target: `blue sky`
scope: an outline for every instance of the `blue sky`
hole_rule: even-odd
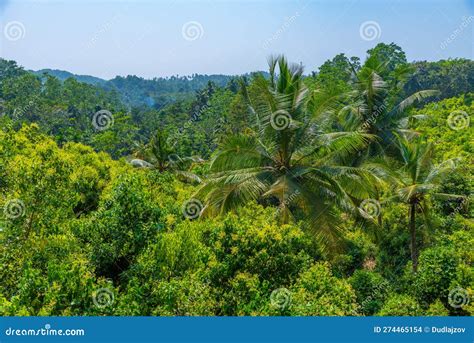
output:
[[[108,78],[118,75],[134,74],[146,78],[197,73],[218,74],[236,74],[266,69],[266,59],[270,54],[283,53],[292,61],[304,63],[307,72],[315,69],[326,60],[341,52],[361,57],[365,56],[365,51],[380,42],[395,42],[404,49],[409,60],[435,60],[459,57],[474,58],[474,0],[348,0],[242,1],[191,1],[173,0],[161,1],[141,0],[135,1],[81,0],[0,0],[0,57],[14,60],[28,69],[51,68]]]

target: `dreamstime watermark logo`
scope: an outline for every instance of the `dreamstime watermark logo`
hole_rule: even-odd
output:
[[[194,219],[199,218],[203,209],[203,205],[201,201],[197,199],[193,198],[191,198],[183,204],[182,208],[182,212],[185,218],[192,219]]]
[[[119,13],[114,15],[111,19],[101,25],[99,29],[94,33],[91,39],[87,42],[86,47],[86,48],[90,48],[94,46],[102,35],[106,33],[111,30],[111,29],[118,21],[122,16],[122,15],[123,14]]]
[[[282,310],[290,306],[291,302],[291,293],[288,289],[284,288],[280,288],[273,290],[270,296],[270,302],[271,306],[279,309]]]
[[[166,139],[166,144],[168,144],[170,146],[174,146],[178,140],[179,141],[184,135],[183,134],[184,130],[183,128],[179,128],[169,133],[168,137]]]
[[[114,124],[114,120],[113,116],[111,112],[107,110],[102,110],[98,111],[93,115],[92,122],[93,125],[96,130],[101,131],[105,130],[109,128]]]
[[[292,117],[291,116],[287,111],[283,110],[278,110],[270,115],[270,123],[273,128],[278,131],[286,129],[289,127],[292,121]]]
[[[389,287],[389,286],[388,282],[384,280],[380,283],[378,283],[372,291],[370,295],[369,295],[361,302],[360,307],[364,312],[366,309],[370,304],[378,299],[385,297],[388,291]]]
[[[36,328],[38,329],[32,328],[24,328],[18,329],[10,327],[5,330],[5,335],[8,336],[85,336],[85,329],[53,329],[50,324],[45,324],[44,327]]]
[[[440,47],[442,50],[446,49],[448,45],[454,41],[468,26],[473,20],[474,22],[474,16],[470,15],[472,16],[467,17],[463,17],[462,20],[461,24],[452,32],[450,36],[443,41],[440,45]]]
[[[14,109],[13,116],[14,119],[17,119],[23,116],[34,108],[36,101],[39,97],[40,96],[36,95],[28,101],[27,104],[22,107]]]
[[[469,197],[472,197],[472,193],[470,196],[462,197],[461,201],[454,209],[452,213],[450,213],[448,217],[453,217],[457,214],[458,214],[463,210],[467,210],[469,206]]]
[[[365,21],[360,25],[359,32],[361,38],[367,41],[371,41],[380,38],[381,34],[381,28],[378,22],[374,21]]]
[[[450,128],[457,131],[460,130],[467,128],[470,124],[470,116],[466,112],[459,110],[450,113],[447,119],[447,123]]]
[[[17,41],[24,38],[26,34],[26,29],[23,23],[18,21],[10,21],[5,25],[4,30],[4,35],[7,40],[12,41]]]
[[[468,304],[470,299],[467,290],[464,289],[460,287],[456,287],[449,292],[448,297],[448,304],[454,308],[460,308]]]
[[[364,132],[367,130],[376,123],[377,119],[386,109],[386,104],[384,99],[384,102],[380,105],[379,106],[375,105],[374,104],[373,111],[370,115],[363,123],[358,130],[360,132]]]
[[[279,39],[280,36],[285,32],[286,32],[291,25],[296,19],[296,18],[300,16],[299,12],[295,12],[295,14],[290,17],[285,18],[285,19],[282,25],[274,32],[272,36],[265,41],[262,45],[263,50],[264,49],[268,49],[272,43]]]
[[[283,209],[287,207],[301,194],[299,190],[296,190],[287,198],[283,201],[277,209],[276,214],[275,212],[275,217],[279,215]]]
[[[114,294],[110,289],[106,288],[101,288],[94,292],[92,296],[93,302],[98,308],[104,308],[112,305],[114,301]]]
[[[364,218],[369,219],[373,219],[379,216],[381,211],[381,207],[379,202],[377,200],[373,199],[364,199],[366,200],[362,201],[358,208],[360,213]]]
[[[189,41],[193,41],[201,38],[204,34],[204,29],[201,23],[200,23],[196,21],[190,21],[185,23],[182,27],[182,34],[183,38]]]
[[[4,206],[4,216],[10,219],[16,219],[24,215],[25,213],[25,205],[22,200],[17,199],[14,199],[7,201],[5,205]]]

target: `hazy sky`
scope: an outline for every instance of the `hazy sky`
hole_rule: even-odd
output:
[[[255,1],[251,0],[229,1],[187,1],[173,0],[161,1],[141,0],[137,1],[81,0],[0,0],[0,57],[14,60],[29,69],[51,68],[108,78],[118,75],[134,74],[148,78],[157,76],[188,75],[194,73],[221,74],[236,74],[266,69],[266,59],[269,54],[285,53],[291,61],[304,63],[307,71],[316,70],[321,63],[339,53],[363,57],[368,49],[380,42],[395,42],[404,49],[409,60],[436,60],[452,57],[474,58],[474,0],[337,0]]]

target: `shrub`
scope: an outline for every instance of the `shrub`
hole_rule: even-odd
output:
[[[268,299],[269,301],[268,291],[265,286],[266,283],[260,282],[258,275],[253,275],[246,273],[238,273],[230,282],[231,289],[223,295],[222,306],[224,309],[224,313],[232,313],[239,316],[246,315],[260,315],[268,313]]]
[[[336,255],[331,262],[333,271],[338,277],[348,276],[352,274],[355,270],[363,267],[364,260],[375,258],[377,251],[376,246],[366,234],[360,230],[355,230],[355,231],[347,233],[345,242],[346,252],[343,254]]]
[[[356,293],[357,301],[360,307],[360,312],[366,315],[372,315],[380,310],[386,298],[389,291],[389,283],[380,275],[374,272],[362,270],[357,270],[349,280],[349,282]]]
[[[162,227],[160,208],[156,206],[146,187],[146,181],[139,175],[125,175],[117,180],[110,193],[101,202],[98,211],[83,224],[80,236],[85,242],[89,242],[91,247],[91,259],[95,266],[97,274],[115,279],[120,273],[127,269],[137,256]]]
[[[385,303],[382,308],[377,315],[382,316],[419,316],[423,314],[423,312],[416,299],[408,295],[402,294],[392,294]]]
[[[292,315],[305,316],[343,316],[356,314],[357,306],[355,293],[348,282],[333,276],[327,263],[317,263],[309,269],[303,272],[291,289],[291,305],[289,310]]]
[[[440,246],[424,250],[420,255],[418,273],[414,276],[413,293],[419,301],[425,306],[432,303],[437,299],[441,299],[446,300],[446,297],[449,292],[450,285],[456,277],[456,272],[460,261],[455,252],[452,248]]]
[[[117,312],[120,315],[146,315],[169,316],[215,315],[217,304],[212,293],[212,289],[206,283],[202,281],[200,275],[193,273],[182,277],[178,277],[160,280],[154,280],[144,285],[142,280],[136,278],[130,282],[126,291],[120,301]]]
[[[310,266],[319,255],[317,247],[310,237],[294,225],[285,225],[279,226],[274,219],[274,213],[272,209],[265,209],[257,205],[250,205],[239,210],[237,214],[228,214],[223,220],[218,218],[207,223],[208,229],[205,235],[205,244],[214,252],[209,262],[209,276],[211,283],[217,287],[227,287],[230,281],[239,273],[247,273],[253,275],[258,275],[261,281],[266,280],[271,288],[284,287],[290,285],[298,276],[301,271]]]
[[[78,242],[72,236],[56,235],[46,239],[35,236],[31,241],[27,242],[23,251],[23,265],[17,276],[15,286],[9,291],[13,291],[4,305],[2,315],[34,315],[38,316],[65,315],[82,315],[103,313],[93,303],[93,291],[105,286],[114,289],[103,280],[98,280],[93,273],[93,269],[86,257],[79,250]],[[111,313],[112,308],[108,308],[105,313]]]
[[[435,302],[431,304],[424,314],[424,315],[429,316],[448,316],[449,314],[449,312],[445,307],[440,300],[436,300]]]

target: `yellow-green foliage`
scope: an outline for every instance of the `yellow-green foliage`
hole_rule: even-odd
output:
[[[69,143],[62,149],[51,139],[39,133],[38,128],[34,125],[22,128],[19,132],[7,131],[0,131],[0,155],[2,196],[0,200],[0,206],[5,207],[14,200],[23,205],[19,216],[9,217],[7,210],[3,211],[0,253],[2,267],[0,271],[0,293],[4,302],[2,308],[5,314],[46,315],[61,314],[65,315],[82,314],[92,303],[91,292],[103,282],[95,274],[87,252],[71,229],[71,225],[82,215],[94,209],[94,201],[98,199],[110,180],[127,169],[103,153],[97,154],[90,148],[79,144]]]
[[[292,289],[293,292],[291,310],[292,314],[298,315],[319,316],[342,316],[355,314],[357,309],[356,296],[349,283],[345,280],[338,279],[332,275],[327,264],[319,263],[313,266],[302,274]]]
[[[419,114],[425,115],[427,117],[421,120],[417,123],[416,128],[428,141],[436,144],[436,151],[439,162],[449,158],[467,158],[466,165],[468,165],[468,160],[474,152],[474,143],[473,139],[474,135],[473,125],[474,111],[474,93],[469,93],[461,96],[442,100],[435,103],[431,103],[416,111]],[[454,121],[455,114],[461,114],[464,112],[470,119],[466,118],[461,122],[453,122],[449,125],[450,114]],[[463,118],[459,117],[458,120]]]
[[[1,215],[0,248],[0,315],[318,315],[439,315],[472,313],[472,305],[466,305],[461,312],[454,311],[447,302],[446,293],[454,287],[464,287],[472,294],[472,232],[458,213],[459,223],[452,224],[452,233],[440,236],[438,246],[422,251],[418,275],[410,277],[410,289],[393,282],[391,273],[387,273],[390,251],[405,245],[403,213],[398,207],[384,208],[386,241],[379,242],[371,233],[353,227],[354,221],[347,221],[343,247],[335,254],[322,250],[312,235],[304,231],[299,223],[281,224],[276,220],[277,211],[274,207],[251,203],[221,216],[187,220],[182,211],[183,204],[195,195],[196,187],[180,181],[172,174],[149,170],[133,169],[123,161],[114,161],[108,155],[78,143],[68,143],[60,147],[50,138],[40,133],[35,124],[16,131],[0,130],[0,206],[5,207],[11,200],[19,200],[24,206],[20,216],[13,218],[4,210]],[[105,289],[112,298],[107,306],[101,307],[94,303],[96,293]],[[403,269],[409,258],[402,254],[396,257]],[[391,282],[393,287],[384,287]]]
[[[419,316],[423,314],[423,312],[418,302],[414,298],[407,295],[401,295],[397,294],[390,297],[385,304],[381,310],[377,315],[384,316]]]

